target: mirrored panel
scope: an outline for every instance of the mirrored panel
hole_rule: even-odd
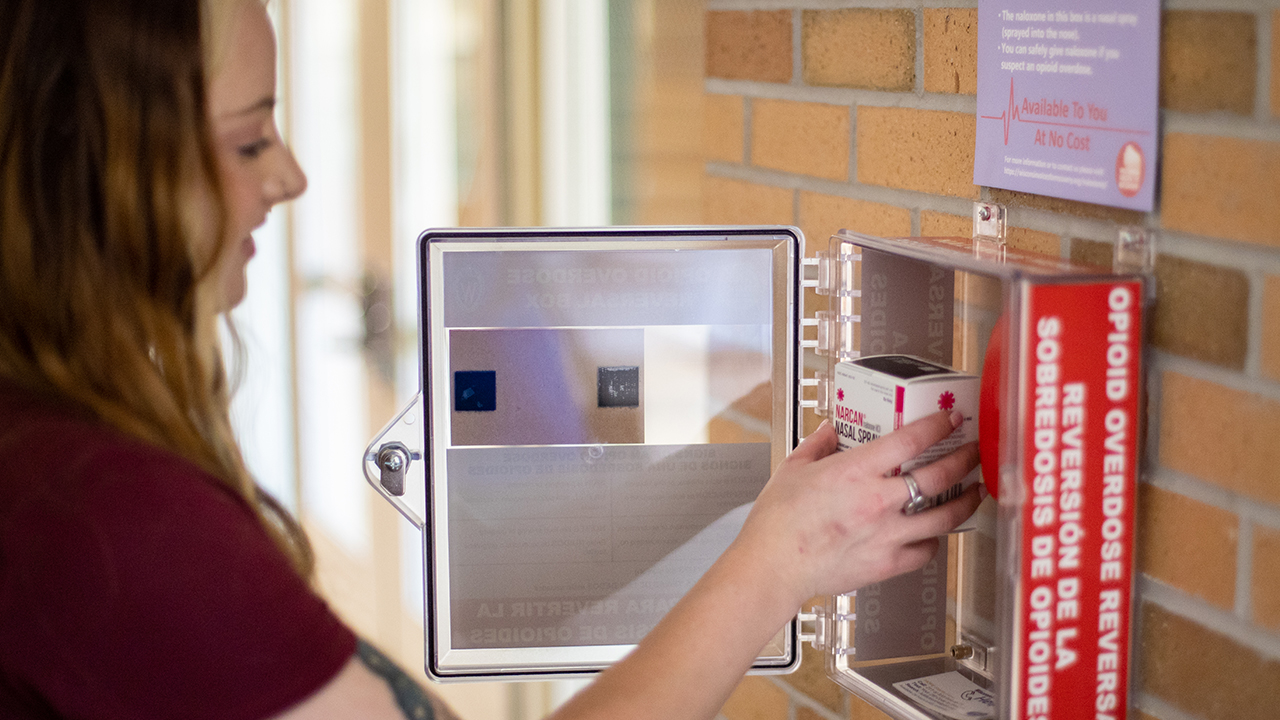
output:
[[[646,230],[428,232],[423,236],[425,377],[429,487],[427,515],[429,673],[444,679],[591,672],[624,655],[685,593],[734,538],[754,499],[790,446],[795,432],[796,274],[801,241],[797,230],[777,228]],[[795,662],[794,628],[788,628],[763,652],[759,667],[785,668]]]

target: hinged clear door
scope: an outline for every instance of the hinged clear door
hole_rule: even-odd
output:
[[[421,239],[423,397],[416,429],[399,422],[374,443],[366,460],[371,482],[425,530],[428,673],[444,680],[581,674],[596,671],[625,654],[694,583],[735,536],[753,499],[795,442],[799,387],[797,379],[801,237],[793,227],[429,231]],[[756,669],[785,672],[799,661],[793,622],[761,653]],[[425,471],[425,492],[415,496],[414,466]]]

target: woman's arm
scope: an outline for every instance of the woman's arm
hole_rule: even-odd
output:
[[[980,500],[977,485],[949,504],[909,517],[900,512],[908,496],[903,480],[883,475],[948,435],[959,422],[940,412],[865,446],[836,454],[836,431],[826,422],[784,461],[759,497],[740,535],[705,575],[632,652],[556,712],[556,720],[619,719],[689,720],[714,717],[764,645],[797,612],[802,601],[816,595],[843,593],[923,566],[937,552],[938,538],[972,514]],[[913,473],[925,495],[935,495],[962,479],[977,463],[977,448],[971,445]]]
[[[458,720],[452,711],[436,696],[426,691],[393,661],[371,645],[361,639],[354,655],[331,681],[303,702],[276,718],[276,720],[336,720],[349,718],[363,720]]]
[[[980,501],[978,486],[969,489],[957,500],[910,517],[900,513],[908,495],[902,479],[884,475],[948,435],[955,427],[953,418],[940,412],[864,446],[836,454],[836,431],[826,422],[779,466],[756,502],[739,536],[701,579],[632,652],[556,712],[555,720],[688,720],[713,718],[762,648],[797,611],[804,600],[817,595],[843,593],[923,566],[937,552],[938,538],[968,517]],[[396,683],[378,671],[378,661],[357,654],[327,686],[280,718],[284,720],[312,720],[355,717],[377,720],[425,720],[412,703],[392,691]],[[924,495],[935,495],[957,482],[977,464],[977,448],[971,444],[930,465],[912,471]]]

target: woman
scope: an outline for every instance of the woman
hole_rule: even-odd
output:
[[[301,194],[306,180],[273,125],[275,44],[260,0],[8,0],[0,6],[0,714],[6,717],[231,718],[426,717],[421,691],[348,630],[310,589],[311,554],[297,523],[252,482],[232,435],[216,330],[217,317],[241,301],[256,228],[273,205]],[[635,651],[559,711],[562,717],[706,718],[714,715],[760,648],[809,596],[850,590],[922,566],[938,547],[935,539],[976,508],[977,488],[939,508],[907,517],[900,510],[909,496],[903,481],[884,474],[952,432],[954,419],[940,413],[855,451],[835,454],[835,433],[825,424],[779,466],[733,545]],[[914,473],[924,494],[942,492],[976,465],[976,451],[969,447]]]

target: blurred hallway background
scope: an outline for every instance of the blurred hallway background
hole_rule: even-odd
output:
[[[275,0],[269,4],[279,36],[280,124],[310,178],[310,191],[300,200],[276,211],[257,235],[259,254],[249,268],[251,293],[234,317],[246,351],[233,413],[250,465],[262,484],[301,516],[317,548],[321,590],[347,622],[423,679],[422,536],[366,485],[359,462],[367,442],[418,390],[415,240],[423,229],[442,226],[688,224],[700,222],[703,1],[699,0]],[[529,720],[542,717],[578,685],[562,683],[436,685],[465,720]]]

